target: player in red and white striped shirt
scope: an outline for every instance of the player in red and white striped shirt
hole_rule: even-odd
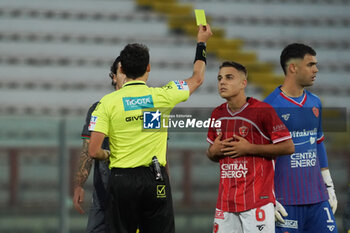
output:
[[[220,163],[220,178],[219,191],[216,209],[214,228],[215,233],[275,232],[274,213],[275,196],[274,191],[274,157],[293,153],[294,147],[289,131],[281,121],[273,108],[269,105],[253,98],[246,97],[245,90],[247,83],[247,72],[245,67],[238,63],[232,62],[224,62],[220,67],[218,78],[218,88],[220,96],[228,101],[212,111],[212,120],[221,122],[220,127],[209,128],[207,140],[210,144],[207,154],[211,160]]]

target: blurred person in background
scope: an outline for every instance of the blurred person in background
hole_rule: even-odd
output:
[[[288,156],[278,157],[276,161],[275,174],[275,188],[277,201],[275,214],[276,216],[276,232],[281,233],[289,232],[290,233],[323,233],[330,232],[337,233],[337,228],[334,216],[337,207],[337,200],[332,179],[328,167],[327,155],[323,141],[324,137],[322,126],[322,107],[320,99],[315,95],[305,89],[305,88],[313,85],[318,71],[317,65],[316,52],[309,46],[297,43],[293,43],[285,47],[282,52],[280,58],[280,63],[285,75],[284,83],[275,89],[264,101],[274,107],[278,115],[291,132],[296,152]]]
[[[344,228],[344,232],[349,233],[350,233],[350,184],[349,182],[348,189],[347,197],[347,201],[344,211],[343,222]]]
[[[294,153],[294,147],[290,133],[271,106],[251,97],[246,97],[245,90],[247,83],[247,69],[242,65],[235,62],[224,62],[220,67],[218,75],[218,90],[221,97],[228,101],[213,110],[211,120],[221,122],[221,126],[209,128],[207,140],[210,144],[207,154],[210,160],[220,163],[220,182],[214,224],[214,233],[241,233],[260,232],[271,233],[275,232],[274,213],[275,196],[274,191],[274,157]]]
[[[129,44],[120,52],[121,62],[121,72],[126,75],[126,81],[121,90],[105,96],[101,99],[91,118],[90,127],[92,131],[89,148],[89,155],[93,158],[105,160],[109,158],[111,173],[108,186],[108,199],[106,217],[108,230],[112,233],[134,233],[138,226],[141,233],[175,233],[172,199],[168,175],[165,169],[166,163],[167,130],[160,128],[160,116],[169,114],[176,104],[186,100],[203,83],[206,66],[206,42],[212,34],[209,25],[204,26],[200,25],[197,37],[197,45],[192,77],[185,80],[170,81],[167,85],[160,88],[151,88],[146,85],[151,68],[149,60],[149,52],[146,46],[139,44]],[[105,137],[109,137],[110,153],[100,148]],[[156,109],[158,111],[144,111]]]
[[[74,190],[73,203],[75,208],[80,214],[84,214],[84,211],[81,205],[84,200],[84,194],[85,192],[83,187],[87,180],[93,163],[94,163],[93,188],[92,204],[89,211],[88,223],[87,224],[86,233],[105,233],[106,231],[105,221],[106,199],[106,192],[108,180],[110,173],[108,166],[110,161],[106,160],[95,160],[88,156],[88,147],[90,140],[91,133],[88,129],[90,122],[92,112],[94,111],[98,103],[96,101],[90,108],[87,114],[85,124],[83,128],[81,136],[83,140],[83,145],[80,157],[79,158],[79,167],[75,175],[74,184]],[[118,55],[111,67],[109,76],[112,80],[112,85],[116,91],[121,88],[126,77],[120,71],[120,58]],[[107,136],[102,143],[102,148],[109,151],[109,142]]]

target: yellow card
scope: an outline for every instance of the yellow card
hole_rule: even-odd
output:
[[[207,24],[204,10],[202,9],[195,9],[195,13],[197,26],[199,26],[201,24],[204,26],[208,25]]]

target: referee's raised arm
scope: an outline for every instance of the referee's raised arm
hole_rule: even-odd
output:
[[[212,35],[211,29],[209,24],[205,25],[207,26],[199,25],[199,30],[197,36],[197,43],[195,59],[193,69],[193,73],[191,77],[185,80],[187,83],[189,88],[190,94],[190,95],[201,85],[204,80],[206,61],[206,43],[208,40]]]

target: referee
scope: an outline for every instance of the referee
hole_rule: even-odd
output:
[[[206,60],[206,43],[212,33],[209,25],[205,26],[200,25],[197,37],[197,46],[192,76],[184,81],[180,80],[172,81],[160,88],[151,88],[146,85],[150,70],[148,47],[140,44],[129,44],[120,52],[121,62],[121,72],[126,75],[126,82],[118,92],[114,92],[103,97],[100,101],[92,115],[90,123],[91,136],[89,148],[89,156],[98,159],[110,159],[111,175],[108,186],[108,198],[106,215],[107,229],[112,233],[135,233],[138,226],[141,233],[175,233],[172,200],[168,176],[165,170],[166,160],[167,133],[159,130],[145,130],[144,111],[158,110],[153,112],[151,121],[159,120],[161,114],[168,114],[175,105],[186,100],[200,86],[204,79]],[[110,152],[100,149],[105,136],[109,137]]]

